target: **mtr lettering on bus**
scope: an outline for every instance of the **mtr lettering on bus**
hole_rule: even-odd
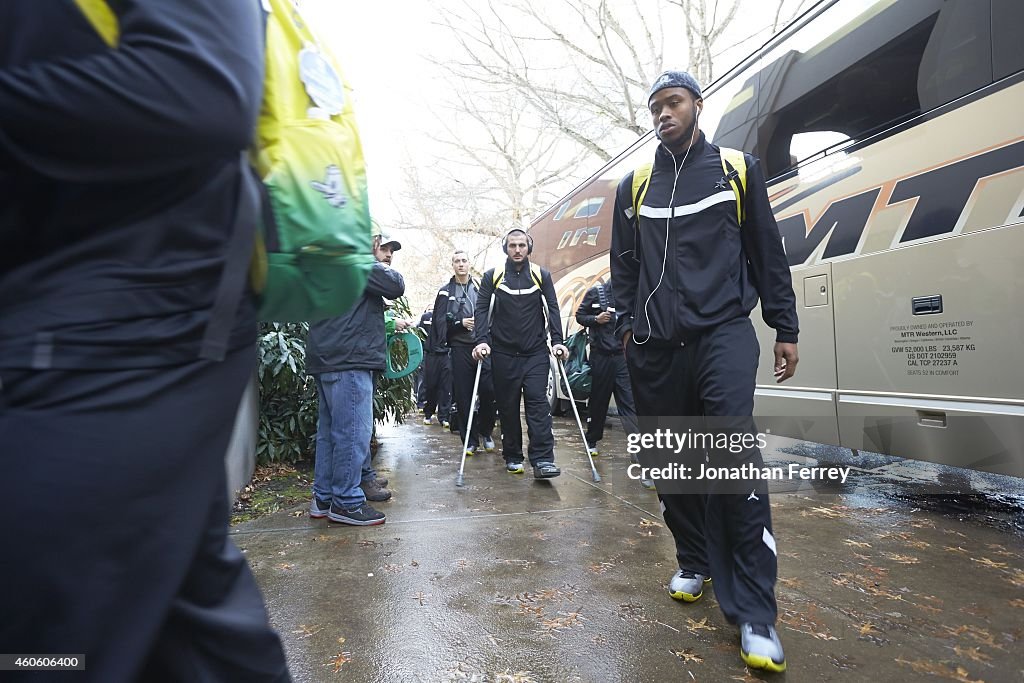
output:
[[[1016,142],[866,190],[857,194],[832,201],[808,229],[810,218],[808,210],[777,219],[790,266],[805,265],[825,241],[825,247],[818,261],[857,254],[870,219],[881,210],[908,201],[913,202],[911,213],[899,240],[900,245],[956,232],[966,220],[972,198],[984,178],[1021,169],[1024,164],[1024,140]],[[1022,216],[1009,216],[1010,222]],[[882,192],[891,188],[887,196]]]

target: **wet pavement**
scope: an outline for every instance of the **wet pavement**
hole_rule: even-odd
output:
[[[392,481],[393,501],[377,504],[389,517],[383,527],[355,528],[308,518],[305,505],[233,527],[233,538],[247,554],[286,648],[296,681],[468,681],[500,683],[622,681],[1024,681],[1024,481],[792,442],[774,439],[765,455],[766,465],[790,462],[838,462],[857,466],[845,485],[773,485],[773,518],[779,553],[779,629],[790,669],[784,674],[753,674],[740,662],[736,630],[725,622],[710,591],[696,604],[671,600],[664,587],[676,567],[672,539],[660,516],[656,495],[625,478],[625,441],[620,430],[607,432],[601,448],[616,455],[596,458],[603,482],[594,484],[573,419],[555,418],[562,477],[546,483],[504,472],[501,456],[488,452],[467,460],[464,488],[454,486],[461,444],[441,427],[410,424],[383,428],[377,468]]]

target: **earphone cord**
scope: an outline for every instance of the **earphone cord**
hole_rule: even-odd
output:
[[[633,342],[639,345],[647,343],[651,338],[653,330],[649,316],[648,305],[662,284],[666,270],[670,222],[674,212],[674,199],[678,179],[689,153],[693,145],[699,119],[699,109],[696,115],[690,144],[681,163],[677,167],[674,153],[666,148],[672,158],[675,172],[672,189],[668,206],[668,214],[666,218],[665,238],[661,273],[657,284],[647,298],[644,305],[644,314],[648,329],[648,336],[642,341],[638,341],[634,335]],[[639,215],[637,215],[637,224],[639,225]]]

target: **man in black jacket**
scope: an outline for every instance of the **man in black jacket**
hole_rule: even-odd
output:
[[[551,415],[546,393],[550,368],[549,351],[559,358],[565,358],[569,353],[562,343],[561,320],[550,272],[531,264],[528,257],[532,251],[532,239],[523,230],[515,229],[508,233],[503,242],[503,250],[508,256],[503,271],[489,270],[484,274],[475,310],[475,337],[477,344],[471,356],[479,362],[491,355],[498,408],[502,426],[502,449],[508,472],[523,473],[522,433],[519,412],[521,394],[524,400],[529,440],[529,457],[536,479],[551,478],[561,475],[554,463],[554,443]]]
[[[419,320],[419,328],[425,331],[427,339],[424,348],[420,394],[424,416],[424,425],[432,424],[435,411],[442,426],[447,428],[451,407],[451,382],[450,351],[447,345],[447,326],[443,313],[439,321],[435,322],[432,310],[426,310]]]
[[[713,428],[752,432],[753,395],[759,350],[749,314],[760,298],[764,321],[776,330],[775,375],[781,383],[796,371],[798,324],[789,268],[767,195],[765,181],[757,160],[745,154],[745,192],[739,170],[727,171],[720,149],[706,140],[698,128],[702,102],[699,84],[686,72],[671,71],[661,75],[652,88],[648,103],[660,142],[643,202],[634,207],[633,172],[619,182],[614,209],[611,266],[618,320],[617,334],[625,347],[641,428],[645,426],[644,416],[703,416]],[[704,583],[713,579],[716,597],[728,622],[740,625],[741,655],[748,666],[776,671],[785,670],[784,654],[774,626],[777,614],[774,590],[777,563],[768,496],[762,483],[747,495],[730,490],[709,495],[660,495],[667,524],[675,537],[680,570],[669,580],[672,597],[693,602],[701,596]],[[762,463],[760,451],[754,446],[727,461],[730,466]],[[712,452],[712,465],[726,465],[727,453]]]
[[[226,536],[229,511],[224,458],[243,388],[255,372],[255,302],[244,290],[245,268],[258,208],[258,185],[240,155],[250,146],[261,101],[263,60],[259,2],[119,0],[107,17],[120,38],[98,34],[75,2],[5,0],[0,5],[0,477],[7,484],[0,500],[0,647],[4,652],[85,654],[84,669],[72,675],[79,681],[185,680],[288,681],[284,655],[243,555]],[[243,256],[237,280],[228,264],[232,248]],[[49,680],[54,674],[25,672],[13,680]]]
[[[469,415],[474,408],[472,394],[476,368],[472,353],[474,342],[474,313],[480,287],[470,276],[468,254],[460,249],[452,255],[453,276],[449,282],[439,290],[434,306],[446,322],[447,335],[446,342],[451,351],[452,381],[452,392],[460,441],[465,444]],[[484,449],[490,451],[495,447],[492,435],[496,418],[490,359],[485,359],[478,388],[479,410],[473,421],[473,432],[470,436],[466,456],[472,456],[478,450],[482,440]]]
[[[587,446],[592,455],[598,455],[597,444],[603,437],[610,397],[614,394],[618,413],[626,433],[636,433],[636,412],[627,368],[622,347],[614,332],[615,312],[612,283],[608,282],[596,285],[588,290],[576,312],[576,322],[589,329],[589,340],[592,383],[588,406],[589,417],[586,435]]]
[[[402,248],[399,242],[380,235],[374,238],[374,253],[378,260],[373,266],[363,295],[346,314],[311,324],[308,336],[306,370],[316,380],[319,402],[313,493],[309,516],[352,525],[377,525],[386,522],[385,514],[368,505],[365,501],[387,501],[392,494],[380,484],[370,463],[370,444],[373,428],[374,373],[385,370],[387,354],[383,298],[394,299],[404,295],[405,285],[402,275],[390,267],[392,253]],[[395,328],[402,332],[409,323],[397,319]]]

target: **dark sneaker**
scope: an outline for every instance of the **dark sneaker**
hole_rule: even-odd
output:
[[[561,472],[559,468],[552,462],[538,462],[533,468],[535,479],[546,479],[560,476]]]
[[[510,473],[519,474],[524,473],[524,466],[522,462],[508,462],[506,465],[506,471]]]
[[[741,657],[748,667],[755,669],[761,669],[772,672],[782,672],[786,670],[785,658],[781,644],[775,629],[773,625],[742,623],[740,627],[741,645]]]
[[[711,581],[710,577],[697,573],[684,570],[678,570],[671,578],[668,587],[668,592],[673,599],[689,602],[694,602],[702,596],[705,584]]]
[[[361,485],[367,501],[375,502],[383,502],[388,500],[392,497],[392,493],[379,484],[379,480],[362,480]]]
[[[372,478],[365,478],[361,480],[360,486],[364,488],[366,483],[371,482],[375,482],[379,486],[385,489],[390,481],[386,478],[377,476]]]
[[[330,502],[321,501],[314,496],[310,504],[309,512],[310,518],[319,519],[327,516],[331,506]]]
[[[363,526],[377,525],[384,524],[386,520],[386,515],[376,510],[370,506],[364,503],[359,507],[348,509],[332,504],[327,516],[330,521],[352,525]]]

